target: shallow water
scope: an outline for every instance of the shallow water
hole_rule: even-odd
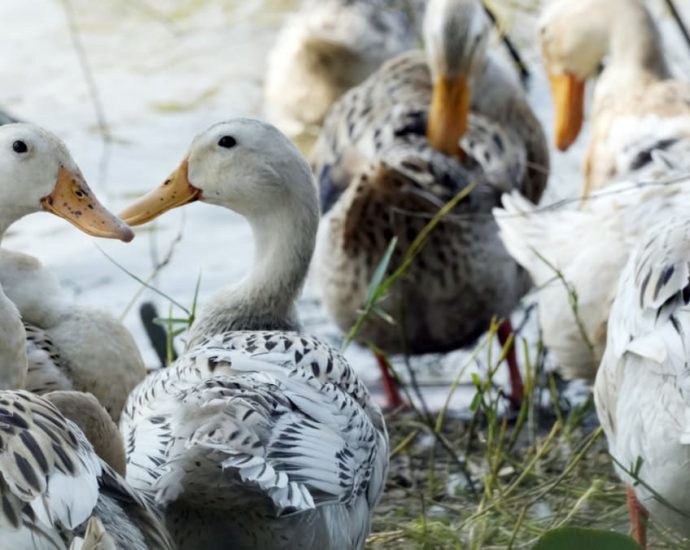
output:
[[[213,122],[236,115],[260,115],[265,58],[284,16],[299,3],[294,1],[130,0],[33,0],[0,3],[3,31],[0,35],[0,105],[22,118],[37,123],[57,133],[67,142],[93,189],[111,209],[118,211],[127,201],[161,182],[181,159],[193,135]],[[157,364],[138,319],[137,307],[128,307],[133,300],[154,299],[165,315],[168,304],[147,290],[138,297],[139,285],[106,259],[96,245],[132,272],[145,279],[173,246],[169,263],[153,281],[156,286],[185,305],[191,305],[196,280],[201,272],[201,302],[220,285],[240,278],[251,260],[251,236],[248,226],[234,213],[198,203],[166,215],[155,224],[140,231],[132,244],[95,240],[81,234],[64,221],[45,215],[33,215],[15,225],[3,245],[36,255],[58,275],[67,292],[82,303],[106,308],[123,319],[135,336],[149,365]],[[529,97],[549,133],[552,115],[547,85],[533,41],[536,31],[534,16],[509,10],[504,13],[504,22],[520,45],[533,74]],[[567,154],[553,154],[551,186],[546,200],[578,195],[580,165],[586,134]],[[462,351],[442,358],[428,357],[414,361],[422,377],[438,387],[435,398],[445,397],[447,379],[465,360]],[[315,289],[310,282],[299,305],[307,330],[336,340],[338,332],[318,306]],[[110,135],[108,145],[104,142],[85,76],[69,26],[73,23],[89,64]],[[665,19],[662,27],[678,74],[690,74],[690,54],[675,27]],[[374,386],[378,377],[370,353],[353,345],[347,356]],[[534,322],[523,333],[531,343],[537,337]],[[454,402],[465,405],[471,392],[468,387]],[[662,1],[650,3],[657,12],[662,13]],[[686,20],[690,21],[690,6],[683,6]]]

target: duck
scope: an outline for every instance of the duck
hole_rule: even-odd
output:
[[[245,217],[253,229],[256,256],[249,274],[212,295],[191,326],[186,350],[168,367],[152,373],[130,394],[119,424],[127,449],[127,480],[136,488],[154,495],[178,548],[363,548],[371,523],[372,512],[382,492],[388,465],[389,441],[382,412],[344,357],[330,345],[301,331],[294,303],[309,270],[319,219],[317,189],[309,166],[292,142],[273,125],[254,119],[238,118],[213,125],[195,138],[179,166],[165,182],[119,214],[131,226],[143,225],[166,211],[198,200],[230,209]]]
[[[583,125],[586,81],[596,75],[602,62],[606,59],[595,86],[590,117],[590,134],[584,161],[583,197],[651,162],[651,151],[672,149],[678,142],[690,139],[690,83],[673,78],[664,53],[661,35],[643,0],[613,0],[609,2],[594,0],[556,0],[547,6],[540,19],[540,45],[545,67],[549,76],[555,108],[554,142],[558,150],[565,151],[575,142]]]
[[[385,61],[402,52],[416,47],[424,0],[311,0],[303,3],[300,9],[287,17],[268,56],[264,95],[265,112],[268,119],[290,136],[299,136],[319,127],[332,104],[347,90],[363,81]]]
[[[607,438],[616,471],[626,485],[633,537],[642,547],[646,545],[646,524],[648,515],[686,537],[690,537],[690,529],[687,518],[690,513],[690,484],[687,473],[690,460],[690,430],[686,424],[690,415],[687,362],[690,328],[690,254],[687,249],[690,238],[690,221],[684,213],[656,223],[640,237],[623,269],[609,318],[606,348],[595,380],[594,395],[597,414]]]
[[[95,397],[75,392],[53,392],[42,397],[25,389],[32,378],[32,346],[27,337],[26,326],[16,305],[5,293],[0,284],[0,501],[0,538],[6,547],[16,549],[67,549],[83,534],[92,534],[100,525],[115,546],[144,550],[151,548],[172,549],[170,539],[152,505],[128,486],[123,477],[125,468],[124,450],[116,425]],[[54,135],[34,125],[14,124],[0,127],[0,183],[3,199],[0,209],[0,233],[4,233],[12,222],[32,212],[46,211],[64,218],[87,234],[130,241],[133,237],[132,230],[102,206],[89,188],[65,145]]]
[[[117,422],[128,393],[146,376],[146,369],[137,346],[128,330],[109,313],[73,303],[65,298],[56,277],[34,257],[15,251],[0,248],[0,281],[6,294],[18,307],[26,326],[29,366],[25,389],[40,394],[50,391],[74,389],[93,393]],[[0,191],[4,198],[0,211],[0,239],[15,221],[32,212],[48,211],[64,218],[91,235],[130,241],[133,237],[132,231],[102,206],[88,186],[66,147],[56,136],[34,125],[21,123],[0,126]]]
[[[580,379],[593,383],[606,346],[608,320],[621,273],[634,247],[647,229],[662,219],[682,214],[690,197],[690,162],[690,141],[683,151],[676,150],[673,157],[666,152],[653,152],[654,160],[644,170],[592,193],[588,199],[568,200],[539,208],[516,193],[502,196],[502,207],[494,209],[494,215],[500,230],[499,235],[509,253],[529,274],[535,289],[530,298],[537,301],[542,341],[554,359],[554,363],[562,377],[569,380]]]
[[[349,91],[334,105],[311,152],[311,162],[320,186],[323,220],[316,251],[315,272],[325,308],[344,332],[356,322],[375,271],[394,236],[397,240],[387,274],[398,268],[407,249],[436,212],[463,189],[470,194],[438,225],[402,279],[391,288],[387,300],[379,305],[396,323],[371,316],[355,338],[362,343],[369,343],[388,354],[443,353],[473,344],[489,327],[493,316],[507,318],[530,286],[529,278],[505,250],[491,212],[503,193],[517,189],[534,203],[539,202],[548,178],[549,156],[546,138],[515,75],[487,51],[490,22],[477,0],[429,0],[423,26],[426,51],[409,51],[387,62],[365,82]],[[508,357],[511,376],[511,401],[521,402],[522,382],[512,347]],[[401,402],[381,355],[377,355],[390,408]],[[509,321],[500,324],[499,337],[506,344],[511,332]]]

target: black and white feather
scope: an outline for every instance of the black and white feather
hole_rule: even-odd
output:
[[[170,541],[149,503],[130,488],[124,480],[99,458],[79,428],[64,416],[47,400],[26,391],[1,391],[0,396],[0,537],[3,548],[22,549],[67,549],[76,536],[83,535],[89,518],[97,517],[118,547],[140,550],[151,548],[172,548]]]
[[[53,391],[74,389],[70,374],[71,370],[67,359],[61,355],[59,350],[50,336],[43,330],[33,325],[24,323],[26,334],[26,349],[28,364],[27,380],[25,389],[33,393],[42,394]]]
[[[206,339],[183,355],[176,363],[149,376],[131,395],[122,416],[121,428],[127,449],[129,481],[137,488],[151,491],[166,514],[168,525],[180,547],[222,548],[231,542],[237,548],[362,548],[369,529],[371,513],[383,489],[388,460],[388,438],[380,410],[370,402],[368,392],[341,355],[318,340],[291,332],[237,331]]]

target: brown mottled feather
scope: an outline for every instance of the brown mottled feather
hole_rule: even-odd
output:
[[[324,218],[316,260],[325,305],[343,330],[352,325],[366,296],[373,273],[393,237],[398,240],[388,273],[401,264],[405,251],[439,208],[470,184],[477,186],[436,228],[402,280],[397,283],[382,307],[400,322],[395,327],[380,319],[370,319],[359,334],[359,339],[372,342],[389,352],[408,351],[414,353],[451,350],[466,345],[486,330],[493,315],[507,316],[530,285],[528,277],[507,253],[498,237],[491,209],[499,204],[502,193],[517,189],[536,203],[542,194],[548,173],[548,154],[544,134],[521,93],[490,59],[477,86],[468,132],[460,142],[467,155],[463,162],[434,150],[424,136],[431,89],[429,70],[421,52],[409,52],[390,61],[369,79],[343,97],[328,116],[311,158],[321,186]],[[502,92],[490,92],[496,101],[508,101],[499,95],[517,94],[516,99],[489,112],[486,96],[492,84]]]

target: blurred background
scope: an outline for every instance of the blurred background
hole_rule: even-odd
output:
[[[210,124],[236,115],[262,116],[266,56],[285,17],[300,4],[298,0],[98,0],[31,0],[0,3],[0,50],[0,106],[19,118],[47,127],[65,140],[93,189],[111,210],[118,212],[128,201],[162,182],[182,158],[192,137]],[[35,255],[58,276],[67,294],[82,303],[102,307],[121,317],[136,339],[149,366],[158,364],[139,321],[138,308],[142,299],[154,299],[162,315],[168,315],[169,303],[144,288],[113,263],[97,247],[101,247],[115,262],[191,308],[197,279],[201,274],[200,303],[215,289],[242,276],[252,259],[252,241],[248,225],[226,210],[197,203],[187,208],[174,211],[138,231],[136,240],[130,244],[91,239],[53,216],[31,216],[12,227],[2,246]],[[553,111],[536,43],[536,15],[541,5],[535,0],[487,2],[498,15],[501,27],[512,36],[531,72],[529,98],[550,136]],[[545,202],[578,195],[585,134],[566,154],[552,152],[552,174]],[[666,10],[663,0],[648,0],[658,20],[675,74],[690,75],[690,50]],[[441,358],[418,358],[422,385],[439,387],[441,400],[447,395],[447,381],[464,361],[465,353],[457,352]],[[307,331],[337,342],[340,335],[319,307],[313,285],[309,282],[299,306]],[[354,345],[346,352],[354,365],[374,387],[378,374],[372,355]],[[676,2],[686,21],[690,21],[690,1]],[[531,342],[536,323],[523,329],[522,335]],[[473,393],[469,390],[456,396],[461,402]],[[310,140],[299,141],[306,154]],[[525,310],[520,311],[515,324],[520,325]],[[506,376],[502,368],[496,378]]]

